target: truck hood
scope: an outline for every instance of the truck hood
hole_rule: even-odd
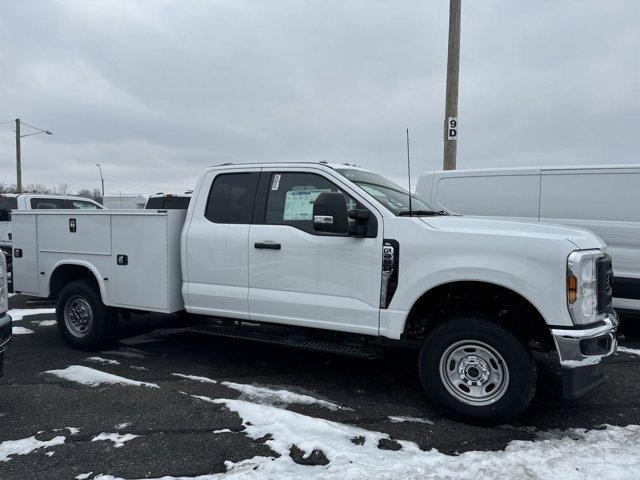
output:
[[[454,232],[474,233],[491,235],[520,236],[553,239],[563,239],[569,241],[579,249],[605,248],[604,242],[597,236],[588,230],[571,227],[566,227],[535,222],[503,220],[497,220],[493,218],[462,216],[419,217],[423,222],[435,229]]]

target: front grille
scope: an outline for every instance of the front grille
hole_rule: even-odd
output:
[[[613,312],[612,299],[613,272],[612,265],[612,260],[610,255],[606,254],[597,260],[597,291],[598,311],[600,314]]]

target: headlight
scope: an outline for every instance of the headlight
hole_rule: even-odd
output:
[[[574,323],[579,324],[589,324],[597,321],[599,314],[598,309],[597,260],[604,255],[601,250],[587,250],[583,251],[575,251],[570,254],[568,258],[567,271],[567,299],[568,307]]]

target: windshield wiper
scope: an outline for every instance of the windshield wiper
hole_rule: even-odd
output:
[[[430,210],[405,210],[400,212],[396,215],[401,216],[442,216],[449,215],[449,213],[443,210],[436,211]]]

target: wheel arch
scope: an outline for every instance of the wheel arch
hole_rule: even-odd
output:
[[[540,311],[533,302],[520,292],[504,285],[483,280],[458,280],[441,283],[422,293],[413,303],[405,319],[401,339],[413,340],[426,337],[431,330],[449,319],[472,315],[478,317],[484,317],[489,321],[498,323],[520,335],[524,340],[536,342],[537,346],[546,351],[554,349],[554,345],[550,330]]]
[[[64,260],[57,263],[54,267],[48,283],[49,290],[48,297],[55,300],[58,297],[64,286],[73,281],[82,279],[86,280],[97,288],[103,303],[105,303],[106,293],[104,281],[98,270],[93,265],[88,262],[79,260]]]

